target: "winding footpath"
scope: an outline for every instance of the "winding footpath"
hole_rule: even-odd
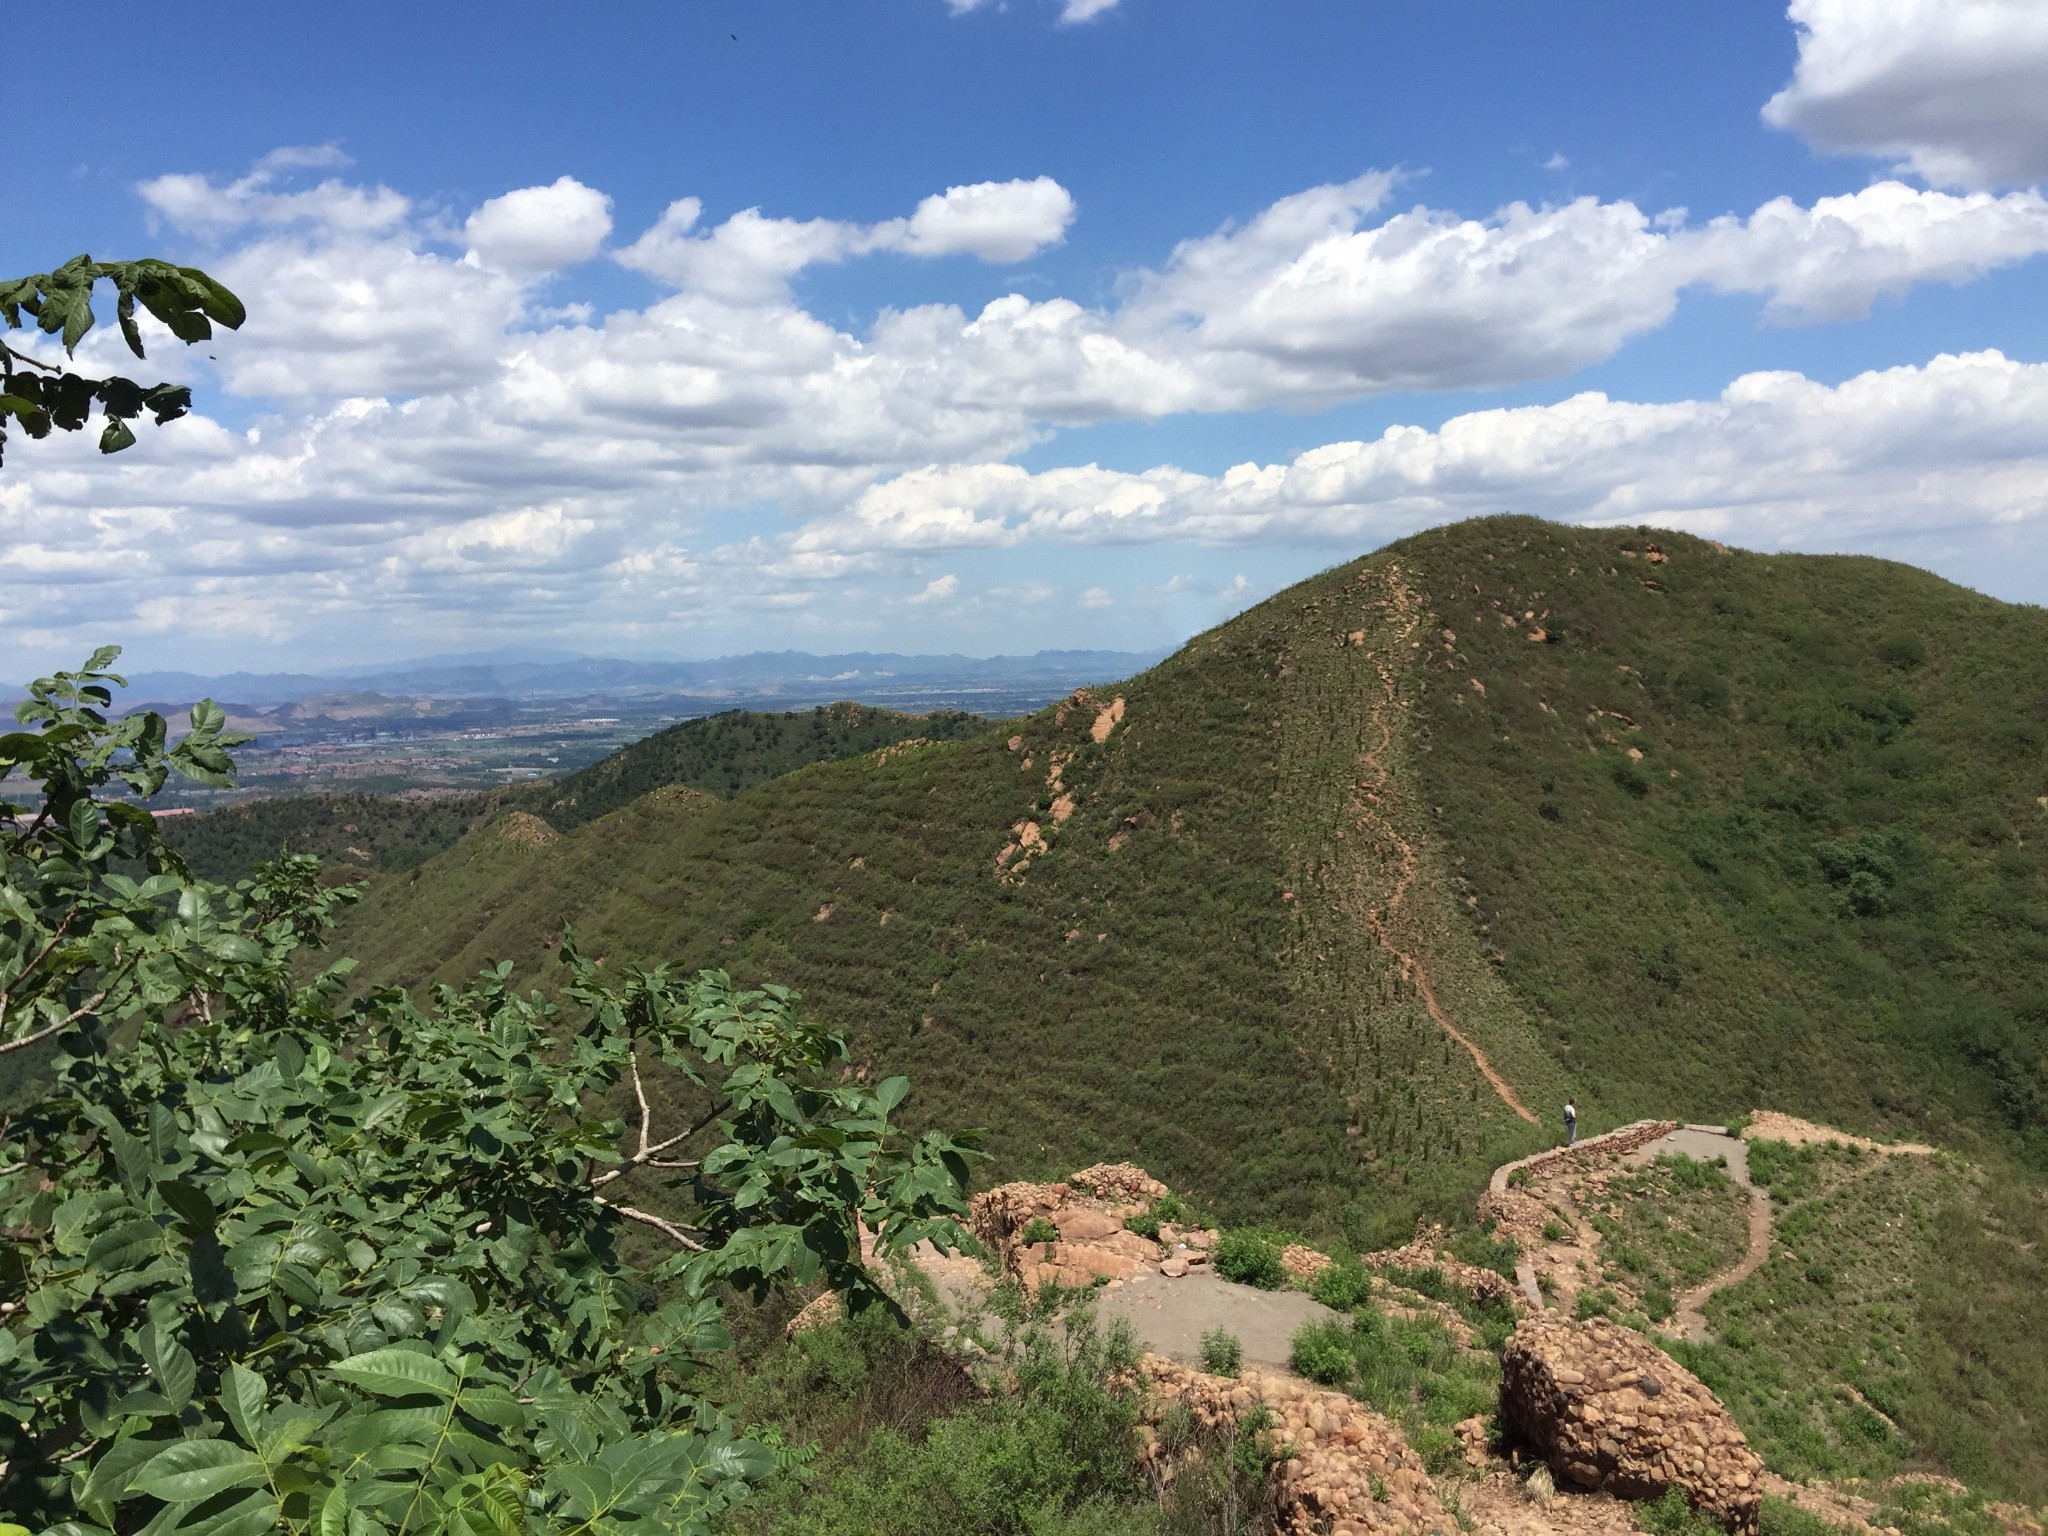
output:
[[[1361,780],[1354,788],[1352,807],[1356,824],[1395,850],[1400,872],[1387,899],[1367,916],[1378,946],[1395,961],[1404,980],[1414,986],[1432,1020],[1465,1051],[1504,1104],[1530,1125],[1541,1123],[1438,998],[1429,970],[1418,952],[1403,947],[1393,936],[1393,921],[1405,905],[1418,876],[1419,861],[1413,846],[1381,806],[1378,791],[1387,776],[1386,756],[1394,741],[1393,719],[1400,703],[1398,684],[1390,653],[1412,642],[1421,622],[1418,604],[1393,562],[1386,565],[1387,608],[1399,625],[1390,644],[1376,648],[1368,656],[1379,678],[1379,691],[1369,710],[1370,727],[1378,733],[1378,743],[1361,755]]]

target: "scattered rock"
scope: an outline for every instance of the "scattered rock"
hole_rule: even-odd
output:
[[[1460,1442],[1463,1461],[1470,1467],[1485,1467],[1489,1459],[1489,1438],[1486,1418],[1479,1416],[1474,1416],[1455,1424],[1454,1431]]]
[[[1676,1486],[1695,1507],[1715,1515],[1729,1530],[1755,1536],[1762,1495],[1764,1467],[1726,1410],[1705,1386],[1642,1336],[1601,1318],[1581,1323],[1546,1313],[1521,1322],[1503,1350],[1502,1415],[1511,1432],[1543,1455],[1558,1478],[1584,1489],[1602,1489],[1627,1499],[1654,1499]],[[1644,1378],[1656,1381],[1656,1391],[1644,1391]]]
[[[802,1308],[786,1325],[785,1336],[791,1340],[803,1333],[839,1320],[843,1312],[843,1300],[837,1292],[826,1291]]]
[[[1283,1268],[1292,1276],[1302,1281],[1313,1281],[1315,1277],[1333,1265],[1334,1260],[1319,1251],[1297,1244],[1288,1244],[1283,1248],[1281,1260]]]

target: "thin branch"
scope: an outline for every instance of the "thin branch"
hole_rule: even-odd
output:
[[[597,1189],[622,1177],[636,1168],[648,1164],[668,1168],[695,1168],[695,1162],[655,1161],[659,1154],[677,1146],[714,1122],[720,1111],[716,1106],[696,1123],[684,1131],[657,1142],[650,1140],[651,1110],[637,1062],[637,1053],[629,1053],[629,1070],[640,1113],[637,1135],[638,1147],[634,1154],[618,1165],[589,1179],[589,1187]]]
[[[0,343],[0,349],[4,349],[7,354],[16,360],[53,373],[61,373],[65,371],[62,366],[42,361],[8,344]]]
[[[644,1160],[650,1155],[649,1144],[649,1123],[651,1112],[637,1060],[637,1052],[629,1052],[629,1064],[633,1087],[636,1097],[639,1111],[638,1140],[639,1145],[637,1161]]]
[[[6,988],[0,990],[0,1018],[4,1018],[7,1005],[13,989],[24,978],[37,968],[61,940],[77,914],[78,908],[75,902],[55,928],[46,942],[23,966]]]
[[[616,1211],[621,1215],[656,1229],[683,1247],[694,1252],[705,1252],[704,1245],[689,1236],[683,1228],[663,1218],[637,1208],[598,1198],[598,1203]]]
[[[64,1017],[38,1031],[18,1039],[0,1042],[0,1055],[26,1048],[65,1029],[85,1015],[95,1010],[106,998],[108,992],[102,991]]]

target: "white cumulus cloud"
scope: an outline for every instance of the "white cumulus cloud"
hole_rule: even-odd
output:
[[[1762,110],[1767,123],[1797,132],[1820,149],[1895,158],[1932,183],[1980,188],[2048,179],[2048,6],[2037,0],[1791,0],[1788,14],[1799,30],[1799,52],[1794,77]]]
[[[468,217],[465,228],[472,254],[483,264],[519,274],[547,272],[595,256],[612,229],[610,198],[564,174],[550,185],[519,189],[487,201]]]
[[[740,211],[710,230],[700,230],[702,201],[690,196],[671,203],[656,223],[617,255],[620,262],[672,286],[740,303],[758,302],[784,294],[788,279],[806,268],[882,251],[925,257],[971,254],[991,263],[1016,262],[1060,241],[1074,216],[1073,198],[1058,182],[1043,176],[1034,179],[956,186],[922,200],[910,217],[865,224],[827,219],[800,220],[768,216],[756,208]]]

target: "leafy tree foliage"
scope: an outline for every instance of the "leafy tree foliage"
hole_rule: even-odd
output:
[[[52,271],[0,282],[0,313],[10,331],[23,328],[25,315],[44,333],[60,339],[68,359],[95,324],[92,294],[102,280],[115,288],[118,323],[127,346],[139,360],[146,356],[136,316],[138,305],[188,344],[210,339],[216,324],[237,330],[247,316],[239,298],[202,271],[154,259],[104,264],[82,254]],[[104,424],[99,446],[104,454],[118,451],[136,442],[129,423],[147,411],[159,426],[189,412],[190,388],[166,383],[145,386],[123,376],[92,378],[38,359],[0,341],[0,450],[10,418],[33,439],[46,438],[52,430],[83,430],[97,402]]]
[[[0,739],[0,780],[21,772],[40,788],[39,804],[0,803],[6,869],[0,923],[6,1049],[55,1034],[56,1091],[0,1131],[0,1496],[9,1510],[66,1536],[143,1530],[233,1536],[276,1528],[348,1536],[384,1531],[699,1530],[774,1462],[692,1387],[704,1355],[725,1346],[720,1290],[824,1279],[858,1308],[885,1297],[861,1262],[860,1226],[885,1254],[927,1238],[955,1242],[969,1146],[934,1132],[911,1141],[890,1126],[908,1083],[842,1081],[843,1041],[799,1015],[787,990],[740,990],[724,974],[605,968],[564,937],[561,1000],[512,990],[507,966],[422,1004],[395,990],[343,1008],[345,960],[308,975],[307,955],[351,893],[323,887],[315,860],[286,856],[231,891],[191,880],[163,846],[147,813],[107,792],[151,793],[172,772],[225,778],[231,768],[217,710],[204,703],[176,746],[154,714],[109,722],[113,652],[33,687],[20,732]],[[691,1084],[698,1113],[665,1134],[640,1078],[644,1056]],[[629,1223],[660,1234],[672,1255],[643,1271],[620,1251]],[[623,1084],[638,1104],[633,1131],[598,1109]]]

